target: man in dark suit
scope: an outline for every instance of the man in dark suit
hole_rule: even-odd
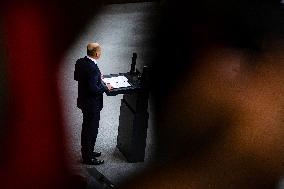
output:
[[[97,43],[90,43],[87,47],[87,56],[84,57],[77,60],[75,66],[74,78],[78,83],[78,92],[77,107],[81,109],[83,113],[83,120],[81,136],[81,150],[83,162],[84,164],[99,165],[105,162],[96,158],[101,155],[101,152],[95,152],[94,148],[98,132],[100,116],[100,112],[103,107],[103,93],[107,91],[112,89],[112,85],[106,85],[103,83],[101,73],[97,65],[97,61],[101,55],[101,46]]]

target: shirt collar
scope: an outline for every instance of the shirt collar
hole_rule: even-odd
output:
[[[88,58],[94,62],[96,64],[97,64],[97,60],[87,55],[87,59]]]

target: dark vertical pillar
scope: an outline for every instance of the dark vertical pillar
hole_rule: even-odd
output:
[[[131,67],[130,74],[132,74],[132,76],[135,72],[136,61],[137,57],[137,53],[133,53]]]

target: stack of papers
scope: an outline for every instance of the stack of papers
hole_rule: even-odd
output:
[[[103,81],[107,84],[109,84],[113,86],[113,88],[117,88],[126,87],[132,86],[128,83],[128,79],[124,76],[116,76],[118,77],[104,78]]]

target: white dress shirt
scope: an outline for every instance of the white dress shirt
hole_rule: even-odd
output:
[[[97,64],[98,67],[97,60],[87,55],[87,59],[88,58],[94,62],[96,64]],[[103,78],[103,74],[101,72],[101,80]]]
[[[96,64],[97,64],[97,60],[87,55],[87,59],[88,58],[94,62]]]

